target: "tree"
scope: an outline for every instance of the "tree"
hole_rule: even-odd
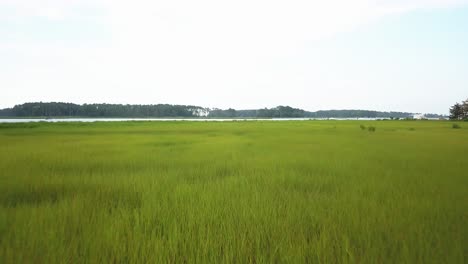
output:
[[[466,99],[463,103],[462,105],[463,119],[466,119],[464,120],[468,119],[468,99]]]
[[[450,110],[450,119],[461,119],[462,113],[463,115],[462,107],[463,106],[458,103],[457,103],[451,107]]]
[[[450,108],[450,119],[459,120],[468,119],[468,99],[460,103],[457,103]]]

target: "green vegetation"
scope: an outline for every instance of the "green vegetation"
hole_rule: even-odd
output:
[[[274,122],[242,121],[238,122],[132,122],[0,124],[0,263],[157,263],[172,262],[181,263],[230,262],[273,263],[277,262],[298,263],[466,263],[468,248],[468,129],[452,129],[449,122],[368,121],[365,126],[377,128],[374,134],[360,128],[362,121],[296,121]]]
[[[195,118],[199,117],[220,118],[357,118],[361,117],[366,118],[412,118],[413,114],[405,112],[385,112],[365,110],[324,110],[313,112],[287,106],[279,106],[271,108],[244,110],[237,110],[230,108],[226,110],[206,108],[198,106],[184,105],[157,104],[153,105],[107,104],[85,104],[81,105],[70,103],[53,102],[49,103],[37,102],[17,105],[12,108],[0,109],[0,117],[134,117],[141,118],[148,117],[157,118],[172,117]],[[425,117],[430,118],[443,118],[443,115],[433,114],[426,114]]]
[[[70,103],[53,102],[47,103],[37,102],[39,103],[27,103],[14,106],[15,107],[0,110],[0,116],[21,117],[196,117],[202,115],[206,110],[201,107],[185,105],[175,105],[163,104],[151,105],[95,104],[85,104],[81,105]]]
[[[466,100],[460,103],[457,103],[454,105],[449,109],[450,115],[450,119],[457,120],[468,120],[468,99],[466,99]]]

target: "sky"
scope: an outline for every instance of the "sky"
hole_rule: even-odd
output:
[[[48,102],[150,104],[162,103],[196,105],[206,107],[248,109],[288,105],[311,111],[330,109],[359,109],[447,114],[450,106],[468,98],[468,0],[271,0],[243,0],[229,1],[209,0],[135,1],[107,0],[0,0],[0,109],[27,102]]]

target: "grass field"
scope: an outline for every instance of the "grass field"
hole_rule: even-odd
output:
[[[461,129],[452,129],[452,122],[436,121],[243,121],[237,122],[136,122],[0,124],[0,263],[162,263],[166,262],[189,263],[224,262],[253,263],[468,263],[468,123],[459,123]],[[375,132],[360,129],[361,125],[377,127]]]

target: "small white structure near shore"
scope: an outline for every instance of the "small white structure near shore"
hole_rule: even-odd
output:
[[[423,119],[427,119],[427,118],[424,114],[418,113],[420,114],[415,114],[413,115],[413,119],[419,119],[419,120]]]

